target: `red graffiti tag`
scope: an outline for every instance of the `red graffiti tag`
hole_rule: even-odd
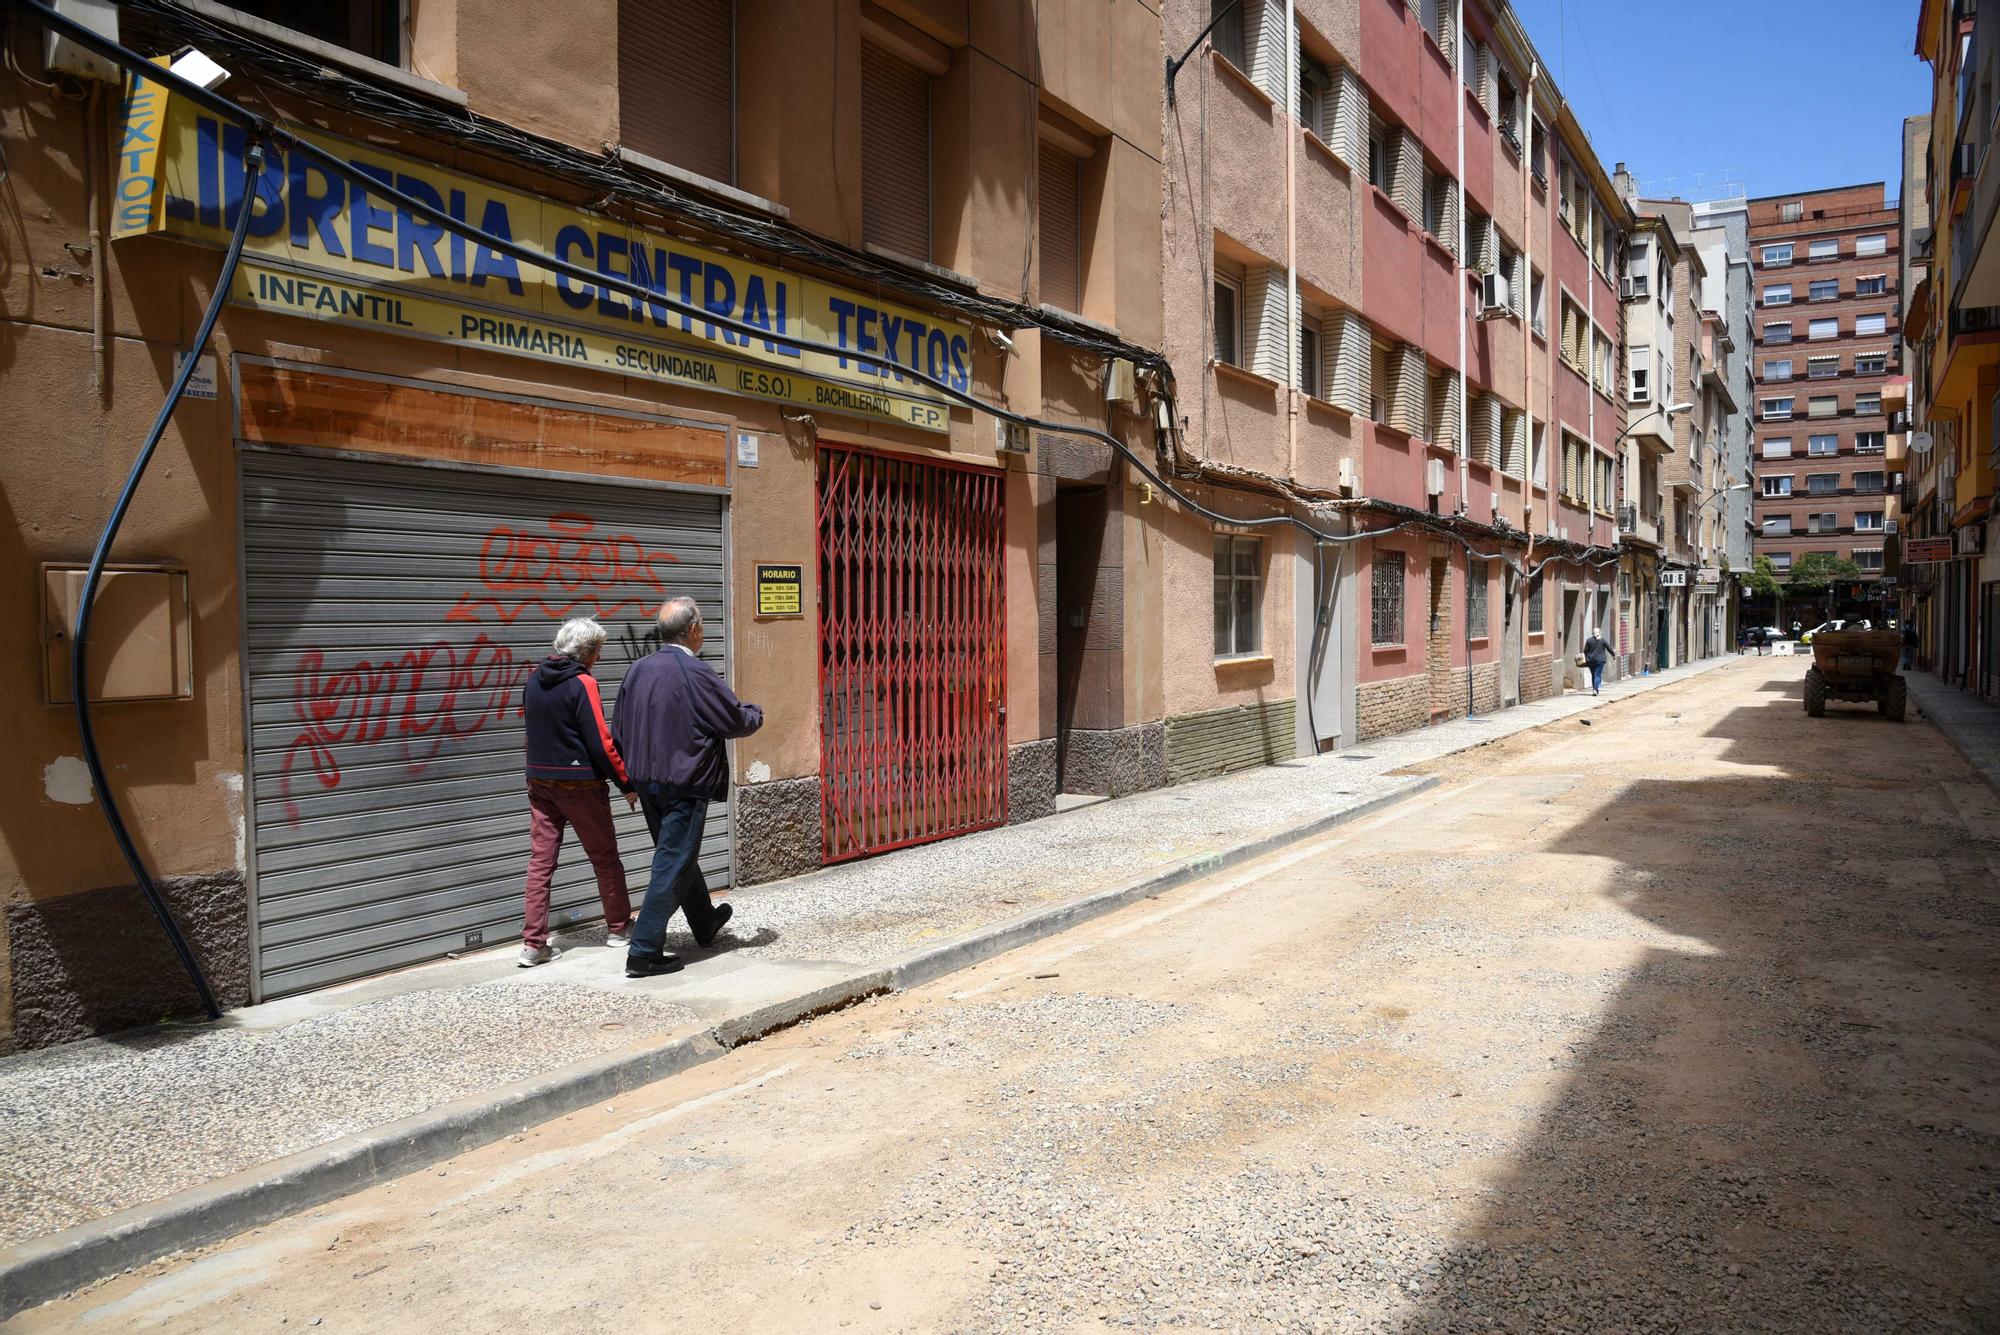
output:
[[[408,650],[397,657],[377,662],[362,661],[344,669],[326,670],[324,652],[316,647],[303,652],[297,660],[294,711],[301,728],[286,754],[278,784],[289,819],[296,824],[299,812],[291,799],[292,774],[302,758],[323,789],[338,789],[342,775],[334,747],[395,741],[401,745],[403,759],[412,774],[420,774],[447,742],[521,715],[521,682],[534,664],[516,659],[511,649],[488,639],[482,631],[469,645],[456,646],[441,642]]]
[[[677,562],[673,553],[651,550],[641,539],[629,534],[597,534],[594,519],[579,513],[562,513],[550,516],[547,534],[525,533],[504,525],[492,529],[481,546],[480,573],[484,594],[464,594],[445,617],[450,622],[481,622],[480,608],[489,608],[501,623],[510,624],[532,606],[554,620],[587,615],[603,620],[629,608],[644,609],[664,599],[667,588],[654,567],[656,562]]]

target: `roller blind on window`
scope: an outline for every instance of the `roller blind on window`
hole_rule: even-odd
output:
[[[863,240],[917,259],[931,259],[931,199],[929,78],[924,71],[871,43],[862,46],[862,154]]]
[[[1079,162],[1074,156],[1044,141],[1039,146],[1038,242],[1040,257],[1040,289],[1042,302],[1069,311],[1081,310],[1080,243]]]
[[[672,5],[625,0],[618,7],[618,36],[620,135],[623,146],[717,181],[734,184],[734,0],[680,0]]]

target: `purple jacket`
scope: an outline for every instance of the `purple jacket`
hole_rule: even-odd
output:
[[[726,797],[729,781],[725,741],[753,734],[764,722],[760,707],[741,702],[717,672],[680,647],[668,645],[632,665],[625,675],[616,703],[614,730],[618,747],[633,784],[660,783],[677,795],[714,800]]]

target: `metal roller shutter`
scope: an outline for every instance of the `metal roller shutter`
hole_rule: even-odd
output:
[[[862,177],[864,241],[928,262],[931,256],[931,200],[929,76],[921,69],[872,43],[862,44]]]
[[[241,455],[253,829],[261,995],[282,995],[463,950],[475,932],[488,947],[517,935],[528,846],[519,687],[565,618],[594,614],[611,634],[596,673],[609,710],[628,663],[652,650],[653,617],[663,598],[684,593],[699,600],[708,632],[704,656],[721,669],[728,638],[722,499],[662,489],[494,474],[246,448]],[[572,838],[564,847],[551,900],[556,925],[599,913],[590,866]],[[652,851],[641,817],[613,801],[636,906]],[[729,883],[731,812],[719,803],[712,812],[701,861],[712,886]]]
[[[627,3],[618,5],[618,43],[620,140],[626,147],[721,182],[734,184],[734,0],[679,0],[674,5]]]

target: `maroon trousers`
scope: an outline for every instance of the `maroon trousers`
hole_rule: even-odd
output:
[[[547,944],[551,884],[566,825],[573,827],[595,871],[599,895],[609,929],[625,930],[632,918],[627,885],[605,783],[601,781],[571,782],[528,780],[531,821],[531,854],[526,879],[524,945],[537,950]]]

